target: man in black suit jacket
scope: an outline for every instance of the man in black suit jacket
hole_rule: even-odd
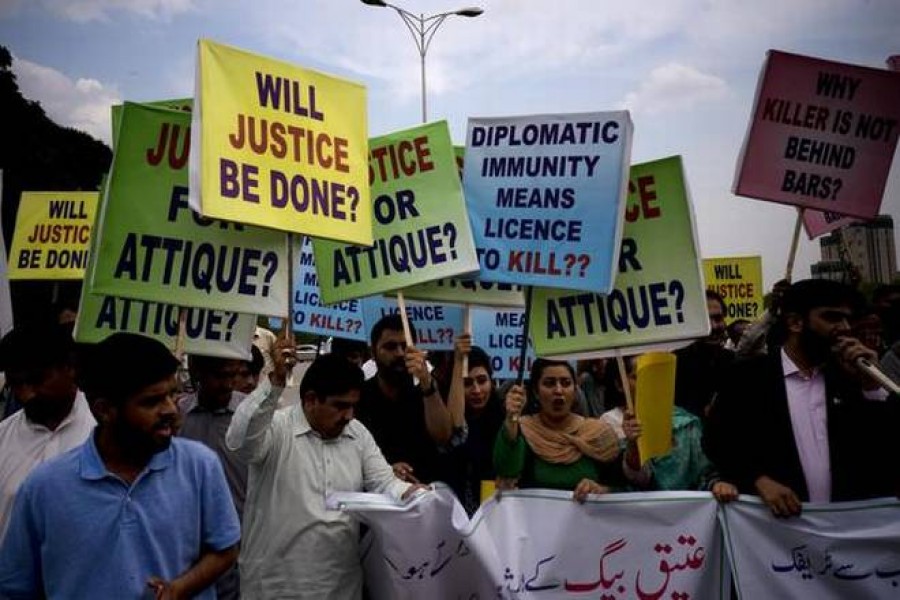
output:
[[[855,500],[895,494],[900,476],[897,458],[897,405],[876,382],[861,372],[855,364],[861,357],[874,362],[878,356],[850,335],[850,320],[862,301],[858,293],[845,285],[825,280],[806,280],[795,283],[784,296],[782,317],[787,333],[786,342],[775,352],[736,363],[729,373],[728,384],[713,404],[704,436],[704,450],[725,480],[735,483],[742,493],[759,495],[777,517],[800,514],[802,501],[821,502]]]

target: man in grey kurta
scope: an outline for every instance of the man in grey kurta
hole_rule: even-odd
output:
[[[358,600],[362,595],[362,574],[358,546],[359,530],[357,521],[344,512],[326,509],[326,496],[335,491],[366,491],[386,494],[401,500],[421,486],[408,484],[396,478],[368,430],[353,418],[364,378],[359,368],[338,355],[322,355],[309,368],[300,387],[300,404],[277,410],[277,402],[295,358],[279,340],[273,353],[273,372],[239,405],[227,434],[227,447],[241,453],[249,463],[248,493],[244,513],[244,536],[239,560],[243,598],[248,600],[272,598],[312,598],[324,600]]]
[[[178,405],[182,421],[179,435],[202,443],[216,452],[222,464],[238,517],[242,517],[247,484],[247,464],[243,457],[227,449],[225,441],[226,434],[236,408],[246,396],[234,390],[235,382],[241,366],[241,360],[193,355],[188,358],[195,392],[179,398]],[[241,596],[238,566],[236,564],[215,582],[218,600],[238,600]]]

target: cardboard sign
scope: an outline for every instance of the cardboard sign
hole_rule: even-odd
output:
[[[91,285],[98,255],[96,249],[98,241],[96,236],[91,242],[90,257],[80,295],[78,316],[74,331],[74,339],[80,343],[98,343],[114,333],[125,332],[140,334],[157,340],[174,350],[179,330],[180,308],[172,305],[94,294]],[[256,315],[217,311],[196,308],[187,310],[184,350],[190,354],[249,360],[251,343],[256,323]],[[108,178],[104,177],[101,196],[105,198]]]
[[[345,300],[328,305],[323,304],[316,271],[314,255],[310,238],[304,237],[302,244],[296,248],[295,269],[293,297],[293,314],[292,327],[293,331],[306,332],[323,336],[335,336],[348,339],[364,341],[369,341],[369,332],[364,319],[363,302],[358,299]]]
[[[281,232],[239,224],[220,222],[197,215],[188,207],[187,190],[190,114],[126,102],[105,199],[101,206],[97,232],[99,238],[97,262],[91,283],[94,293],[182,306],[250,314],[287,315],[287,236]]]
[[[377,294],[440,278],[477,271],[477,261],[446,121],[442,121],[372,139],[370,169],[373,179],[374,245],[363,247],[324,240],[313,240],[320,287],[324,301],[328,303]]]
[[[483,281],[605,292],[611,290],[621,231],[621,216],[625,201],[632,130],[629,113],[621,112],[545,115],[513,118],[469,119],[465,156],[464,187]]]
[[[524,310],[496,310],[484,308],[472,308],[471,313],[473,344],[482,348],[490,358],[494,379],[514,379],[518,377],[522,345],[526,342],[523,330],[524,324]],[[529,346],[526,356],[525,373],[529,373],[535,357],[533,349]]]
[[[199,43],[192,139],[195,150],[191,164],[191,206],[206,216],[367,245],[372,243],[371,204],[369,200],[366,91],[362,85],[202,39]]]
[[[180,99],[172,99],[146,102],[142,102],[141,104],[174,110],[178,110],[191,113],[193,105],[193,98],[182,98]],[[119,104],[111,106],[112,140],[112,144],[113,150],[115,150],[122,113],[125,105]]]
[[[824,211],[805,210],[803,214],[803,222],[808,238],[812,239],[831,232],[850,224],[860,222],[860,219],[832,212]]]
[[[403,289],[406,298],[444,303],[494,307],[524,307],[524,294],[522,285],[488,282],[475,278],[448,278],[433,281]]]
[[[722,296],[726,305],[726,323],[729,324],[738,319],[755,320],[762,317],[764,309],[764,292],[762,274],[762,259],[759,255],[748,257],[727,257],[704,259],[703,264],[706,285],[707,289],[713,290]]]
[[[91,294],[83,290],[74,336],[78,343],[98,343],[114,333],[121,332],[137,333],[158,340],[169,348],[174,348],[179,328],[180,308],[172,305]],[[187,309],[185,348],[187,354],[250,360],[250,349],[256,324],[256,315],[192,308]]]
[[[607,295],[535,287],[531,315],[531,335],[537,356],[584,357],[614,356],[619,349],[631,355],[652,349],[669,350],[683,345],[710,332],[690,201],[687,194],[681,159],[677,156],[632,166],[629,184],[629,194],[615,289]]]
[[[10,280],[77,280],[83,278],[88,261],[91,232],[97,208],[98,192],[22,192],[10,253],[8,276]]]
[[[868,219],[878,214],[900,130],[900,73],[845,64],[770,50],[761,75],[750,125],[739,162],[734,187],[734,194]]]
[[[461,307],[419,302],[407,302],[406,307],[411,329],[414,330],[416,348],[427,350],[452,350],[456,333],[463,330],[463,311]],[[362,299],[365,321],[366,338],[374,325],[386,315],[399,313],[398,305],[393,299],[376,296]]]

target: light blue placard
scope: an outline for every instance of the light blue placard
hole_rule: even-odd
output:
[[[418,348],[428,350],[452,350],[455,334],[462,331],[463,325],[463,307],[442,304],[424,303],[407,301],[406,306],[411,328],[415,330]],[[376,322],[386,315],[398,312],[398,307],[396,299],[378,296],[361,299],[367,331],[367,335]]]
[[[311,243],[309,237],[304,236],[302,244],[295,248],[294,263],[293,299],[293,330],[324,336],[332,336],[356,340],[367,341],[369,336],[363,313],[362,301],[358,299],[342,301],[327,306],[322,304]]]
[[[524,338],[523,332],[524,316],[524,309],[500,310],[485,308],[471,308],[473,344],[480,347],[490,356],[494,379],[514,379],[518,377],[521,349]],[[527,377],[535,357],[533,350],[529,344],[526,360],[525,377]]]
[[[632,125],[627,111],[499,118],[469,118],[464,175],[464,191],[481,270],[479,279],[487,281],[608,293],[612,289],[618,253],[630,162]]]

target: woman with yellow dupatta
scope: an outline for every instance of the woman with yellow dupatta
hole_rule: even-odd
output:
[[[620,448],[617,435],[611,426],[601,419],[583,417],[571,412],[576,396],[576,380],[574,370],[567,362],[537,359],[532,366],[529,383],[539,403],[539,410],[535,415],[520,416],[526,400],[524,386],[513,385],[505,398],[506,418],[494,445],[494,463],[498,477],[502,480],[515,480],[518,487],[535,487],[573,490],[575,501],[583,502],[588,494],[601,494],[609,491],[608,485],[621,480]]]

